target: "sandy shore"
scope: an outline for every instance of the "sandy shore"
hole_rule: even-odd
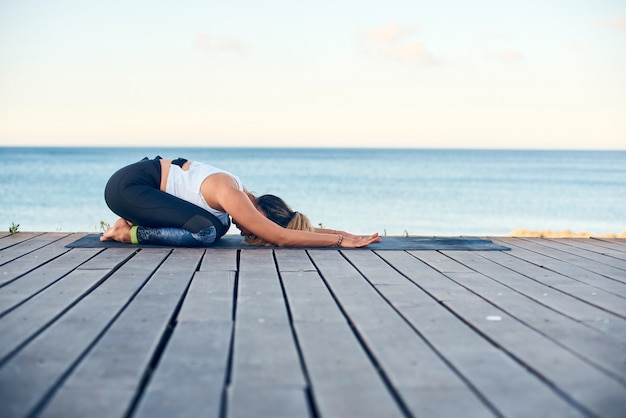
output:
[[[626,238],[626,231],[619,233],[595,234],[587,232],[576,232],[568,230],[562,231],[540,230],[515,229],[508,235],[514,237],[529,237],[552,238],[590,238],[594,237],[599,238]]]

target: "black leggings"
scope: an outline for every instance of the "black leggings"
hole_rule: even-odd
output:
[[[160,190],[161,173],[160,156],[152,160],[145,159],[118,170],[109,180],[105,189],[105,200],[110,209],[119,216],[130,221],[135,225],[140,225],[136,232],[139,243],[181,246],[207,246],[218,240],[227,230],[229,226],[223,224],[213,215],[204,209]]]

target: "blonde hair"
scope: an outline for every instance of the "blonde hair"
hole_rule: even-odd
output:
[[[268,219],[281,226],[288,229],[313,232],[313,228],[308,218],[302,213],[293,211],[281,198],[273,195],[264,195],[254,199],[255,206],[265,214]],[[254,235],[249,235],[244,239],[248,244],[256,246],[273,246],[273,243]]]

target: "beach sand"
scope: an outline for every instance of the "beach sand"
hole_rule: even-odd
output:
[[[588,232],[576,232],[568,230],[562,231],[540,230],[515,229],[508,235],[514,237],[528,237],[551,238],[626,238],[626,231],[619,233],[614,233],[596,234]]]

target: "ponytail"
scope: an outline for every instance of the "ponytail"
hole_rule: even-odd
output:
[[[288,224],[286,228],[288,229],[304,231],[313,232],[313,229],[307,216],[299,212],[295,212],[292,218]]]

